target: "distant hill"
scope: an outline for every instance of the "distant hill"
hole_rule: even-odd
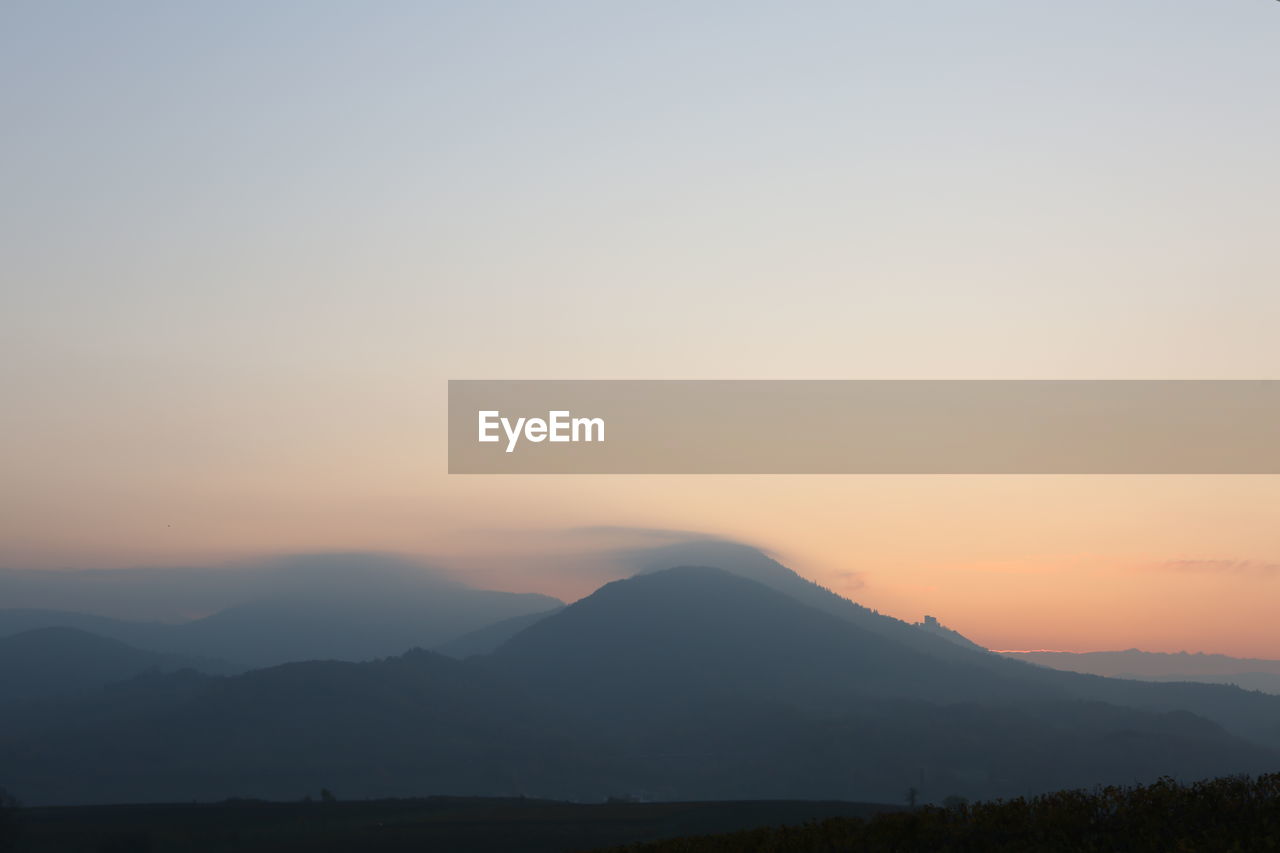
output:
[[[1174,775],[1186,779],[1262,770],[1280,763],[1280,755],[1187,711],[1143,710],[1080,698],[1069,688],[1084,677],[998,659],[999,668],[934,657],[714,567],[686,567],[620,580],[516,633],[492,654],[457,660],[423,651],[366,663],[308,662],[263,669],[232,677],[149,673],[84,696],[0,705],[0,755],[5,756],[3,783],[31,803],[220,799],[231,795],[292,799],[325,786],[347,798],[429,794],[522,795],[596,801],[621,792],[650,799],[829,799],[896,802],[910,785],[927,801],[951,795],[991,797]],[[1280,719],[1280,699],[1193,684],[1226,701],[1253,696],[1271,720]],[[1165,686],[1115,682],[1155,690],[1157,703],[1169,699]]]
[[[1081,653],[1052,651],[1000,652],[1003,656],[1061,670],[1121,678],[1165,682],[1195,682],[1235,685],[1247,690],[1255,690],[1280,695],[1280,660],[1240,659],[1218,654],[1158,653],[1130,650]]]
[[[319,659],[358,661],[401,654],[410,648],[435,646],[494,623],[547,611],[561,603],[547,596],[470,589],[466,587],[386,582],[369,586],[367,594],[333,595],[312,595],[256,601],[228,609],[207,618],[178,626],[173,633],[173,648],[192,654],[219,655],[254,666],[267,666],[285,662]]]
[[[28,631],[0,639],[0,702],[49,697],[74,693],[131,678],[148,671],[169,672],[184,669],[193,669],[216,674],[231,672],[233,668],[220,661],[178,657],[140,650],[115,640],[97,636],[73,628],[43,628]]]
[[[36,629],[56,627],[75,629],[150,650],[167,647],[172,626],[161,622],[138,622],[111,618],[89,613],[35,609],[0,609],[0,639]]]
[[[69,627],[88,631],[159,653],[223,659],[248,668],[309,659],[363,660],[400,654],[410,648],[435,646],[503,620],[547,611],[563,604],[550,596],[472,589],[410,560],[370,554],[323,554],[276,560],[256,567],[227,569],[222,581],[213,570],[171,570],[176,579],[149,570],[49,573],[48,589],[40,587],[35,573],[0,573],[0,590],[17,583],[29,601],[80,602],[88,591],[100,592],[109,600],[130,592],[193,605],[196,591],[215,589],[214,601],[232,602],[212,615],[175,624],[123,620],[83,613],[31,608],[0,611],[0,635],[38,627]]]
[[[539,621],[560,611],[562,606],[547,611],[512,617],[465,634],[434,649],[437,653],[460,659],[482,654],[490,654],[512,637]]]

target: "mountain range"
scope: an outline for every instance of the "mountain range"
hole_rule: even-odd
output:
[[[185,669],[194,669],[217,674],[235,672],[234,668],[218,660],[190,658],[138,649],[119,641],[72,628],[47,626],[0,638],[0,702],[70,695],[151,672],[173,672]]]
[[[1280,660],[1245,659],[1216,654],[1160,653],[1129,649],[1121,651],[1086,652],[1042,651],[1001,651],[1004,656],[1056,669],[1118,678],[1170,682],[1196,682],[1234,685],[1245,689],[1280,695]]]
[[[77,572],[0,572],[0,595],[11,607],[0,611],[0,637],[44,627],[76,628],[153,652],[222,661],[218,669],[259,667],[308,659],[367,660],[401,653],[413,647],[433,647],[506,619],[544,612],[563,605],[551,596],[473,589],[413,561],[377,554],[320,554],[297,556],[234,569],[108,570]],[[78,605],[153,617],[140,619],[72,611]],[[175,622],[174,614],[210,607],[211,601],[221,609]],[[122,604],[132,598],[143,603]]]
[[[589,801],[620,794],[659,799],[839,799],[899,802],[909,786],[924,798],[1010,796],[1067,787],[1253,772],[1280,767],[1280,698],[1208,684],[1156,684],[1063,672],[1004,657],[872,611],[810,583],[763,554],[724,543],[695,543],[650,556],[674,566],[650,564],[567,607],[542,607],[493,619],[488,628],[456,632],[449,642],[457,657],[417,649],[362,662],[305,660],[229,675],[157,668],[73,694],[35,696],[0,704],[0,784],[32,803],[214,799],[241,796],[293,799],[324,786],[347,798],[434,794],[538,796]]]

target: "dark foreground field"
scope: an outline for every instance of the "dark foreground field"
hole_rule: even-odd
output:
[[[439,798],[376,801],[275,803],[251,801],[193,804],[37,808],[22,811],[19,838],[0,832],[0,849],[19,851],[84,851],[88,853],[134,853],[168,851],[422,851],[455,853],[611,850],[615,853],[994,853],[1215,853],[1280,851],[1280,773],[1252,779],[1237,776],[1183,786],[1168,779],[1149,786],[1060,792],[1032,798],[908,810],[893,806],[840,802],[792,801],[581,804],[525,799]]]
[[[578,804],[524,799],[432,798],[407,800],[289,803],[231,801],[226,803],[36,808],[21,811],[21,834],[13,850],[34,853],[153,853],[223,851],[434,851],[441,853],[532,853],[582,850],[682,836],[704,835],[774,825],[794,825],[834,817],[864,818],[896,807],[870,804],[802,801]]]
[[[1253,779],[1225,778],[1183,786],[1167,779],[1150,786],[1110,788],[1092,792],[1066,791],[1033,798],[882,814],[868,820],[839,818],[793,827],[780,827],[627,846],[614,853],[838,853],[1116,853],[1254,853],[1258,851],[1280,851],[1280,773]]]

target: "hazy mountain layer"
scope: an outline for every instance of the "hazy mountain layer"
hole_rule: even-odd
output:
[[[0,611],[0,636],[39,627],[74,627],[158,653],[223,659],[245,668],[312,659],[364,660],[399,654],[412,647],[432,647],[503,620],[547,611],[562,604],[550,596],[472,589],[411,561],[366,554],[329,554],[279,560],[251,568],[208,570],[65,572],[0,573],[0,591],[16,587],[20,595],[5,602],[79,603],[98,593],[107,603],[132,595],[153,600],[153,609],[199,606],[199,602],[217,601],[227,605],[211,615],[175,624],[121,620],[94,614],[25,608]]]
[[[1280,719],[1269,697],[1251,696],[1221,685],[1185,683],[1157,685],[1114,679],[1104,679],[1087,674],[1057,671],[989,652],[949,629],[938,630],[926,623],[911,624],[864,607],[803,578],[755,548],[731,542],[704,540],[630,552],[622,557],[643,572],[660,570],[663,560],[681,560],[689,564],[709,565],[756,581],[847,622],[936,658],[988,669],[995,673],[1089,701],[1103,701],[1145,710],[1161,711],[1186,710],[1208,717],[1235,733],[1280,749]]]
[[[1245,689],[1280,694],[1280,661],[1236,658],[1218,654],[1156,653],[1130,650],[1083,653],[1049,651],[1001,652],[1003,656],[1062,670],[1122,678],[1164,682],[1179,681],[1235,685]]]
[[[547,611],[513,617],[465,634],[434,649],[438,653],[460,659],[493,652],[518,633],[551,615],[561,611],[562,606]]]
[[[998,669],[929,655],[743,578],[710,568],[683,568],[617,582],[512,636],[495,654],[459,661],[423,651],[366,664],[310,661],[227,677],[148,674],[75,699],[34,701],[0,706],[0,783],[32,803],[223,798],[230,795],[293,798],[325,786],[345,797],[422,794],[522,794],[591,800],[626,792],[658,798],[825,798],[896,801],[910,785],[926,799],[997,796],[1173,775],[1187,779],[1280,767],[1280,755],[1187,711],[1158,712],[1081,699],[1073,686],[1083,681],[1109,684],[1123,696],[1136,685],[1155,706],[1182,695],[1164,685],[1116,682],[1006,661]],[[1223,688],[1210,689],[1225,714],[1263,712],[1280,721],[1280,699]]]
[[[168,672],[189,668],[216,674],[233,672],[233,668],[221,661],[173,656],[137,649],[116,640],[97,636],[72,628],[56,628],[35,629],[0,639],[0,702],[70,694],[130,678],[149,671]]]

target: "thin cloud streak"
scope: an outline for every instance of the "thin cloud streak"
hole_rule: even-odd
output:
[[[1280,575],[1280,563],[1249,560],[1227,559],[1182,559],[1180,560],[1169,560],[1159,564],[1155,568],[1159,570],[1174,572],[1231,574],[1261,576]]]

